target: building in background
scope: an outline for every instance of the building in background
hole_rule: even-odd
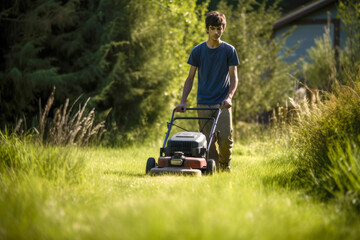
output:
[[[307,55],[307,50],[315,45],[315,39],[320,37],[325,33],[325,28],[329,23],[330,32],[332,39],[334,49],[343,48],[345,45],[346,36],[344,26],[339,17],[337,8],[339,0],[317,0],[309,2],[287,13],[275,22],[274,27],[274,36],[279,38],[288,31],[295,27],[291,35],[287,39],[285,44],[287,48],[291,48],[295,46],[298,46],[290,56],[284,61],[293,62]]]

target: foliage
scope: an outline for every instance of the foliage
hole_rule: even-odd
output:
[[[347,37],[346,44],[345,48],[341,51],[340,56],[341,67],[342,71],[339,73],[342,75],[341,79],[347,79],[354,82],[356,78],[359,74],[360,56],[360,20],[360,3],[357,1],[344,0],[339,3],[338,11],[341,19],[344,24],[346,32]]]
[[[359,213],[360,211],[360,154],[359,150],[360,146],[360,135],[358,139],[350,140],[346,140],[342,143],[337,143],[329,149],[328,156],[331,164],[329,168],[327,181],[324,182],[324,186],[332,195],[336,197],[341,204],[350,209],[356,208]]]
[[[13,1],[3,5],[8,7],[0,12],[1,25],[6,33],[5,42],[8,48],[5,54],[5,66],[0,75],[0,102],[1,110],[0,124],[3,129],[5,125],[14,124],[20,117],[32,120],[37,115],[38,99],[46,99],[54,85],[58,88],[54,104],[57,108],[67,98],[73,101],[81,94],[94,99],[88,104],[97,108],[99,121],[107,119],[107,129],[116,136],[121,135],[123,142],[144,137],[161,115],[175,105],[172,99],[178,97],[179,88],[188,68],[181,64],[186,62],[187,54],[198,41],[202,32],[202,22],[205,8],[192,1],[132,1],[118,0],[114,1],[42,0],[40,1]],[[53,118],[53,113],[49,113],[49,117]]]
[[[260,4],[255,1],[250,0],[246,1],[239,1],[237,7],[233,8],[223,3],[218,4],[220,11],[224,12],[227,17],[227,27],[223,38],[236,48],[239,56],[240,64],[238,67],[239,83],[238,89],[234,99],[234,110],[235,118],[239,120],[247,120],[254,119],[256,114],[258,114],[262,111],[269,111],[280,103],[284,102],[287,98],[292,95],[293,85],[288,73],[294,69],[294,65],[289,65],[283,61],[279,54],[282,49],[285,38],[280,40],[272,38],[273,31],[272,27],[275,21],[279,18],[281,13],[276,3],[266,8],[266,0]]]
[[[10,50],[5,55],[6,64],[4,72],[1,75],[1,108],[4,113],[1,117],[1,124],[3,128],[5,123],[10,124],[23,115],[31,121],[33,116],[37,114],[37,102],[38,98],[46,99],[47,95],[51,92],[53,85],[58,86],[59,100],[69,94],[65,94],[67,91],[72,92],[77,89],[75,94],[80,95],[79,87],[75,87],[80,83],[73,80],[79,78],[73,71],[79,72],[77,64],[81,53],[83,49],[79,48],[77,52],[64,50],[71,42],[79,43],[81,39],[74,39],[74,36],[70,34],[72,29],[78,26],[81,21],[75,15],[76,1],[71,1],[64,5],[57,1],[39,1],[35,2],[27,1],[14,1],[9,9],[4,10],[1,15],[10,19],[9,21],[2,21],[2,25],[8,24],[7,37],[7,43]],[[65,82],[72,81],[71,91],[65,87]],[[67,34],[66,40],[60,41]],[[87,46],[79,44],[84,47]]]
[[[331,86],[336,79],[337,72],[336,67],[335,50],[333,46],[330,34],[330,30],[329,26],[325,28],[325,32],[321,38],[315,39],[315,46],[307,50],[309,60],[304,60],[303,67],[303,71],[305,82],[308,87],[326,90],[330,90]]]
[[[132,1],[129,6],[132,12],[129,19],[130,29],[128,33],[130,40],[126,48],[129,52],[124,55],[122,49],[114,50],[108,54],[118,57],[107,78],[107,82],[94,100],[99,110],[107,113],[108,126],[111,128],[115,126],[117,137],[109,141],[122,142],[132,142],[137,139],[142,139],[150,133],[154,134],[158,131],[151,131],[155,123],[160,121],[165,126],[164,114],[174,107],[180,97],[181,89],[188,68],[185,64],[187,56],[193,46],[198,42],[202,32],[204,10],[196,6],[195,2],[173,1],[152,2]],[[117,19],[113,24],[122,25],[121,19]],[[122,32],[115,27],[110,33]],[[104,62],[107,66],[111,63],[105,57]],[[141,15],[146,15],[148,19],[144,21]]]

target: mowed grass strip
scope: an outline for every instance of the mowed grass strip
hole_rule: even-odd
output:
[[[246,151],[236,151],[248,147],[239,145],[235,147],[231,174],[223,173],[212,176],[195,177],[173,176],[163,176],[151,177],[144,174],[147,157],[158,157],[158,147],[145,147],[121,149],[93,148],[83,149],[86,164],[80,182],[72,184],[55,183],[31,175],[17,182],[1,180],[3,185],[12,184],[10,192],[1,192],[0,203],[1,215],[0,238],[5,239],[183,239],[344,239],[356,239],[360,230],[358,221],[348,220],[346,214],[334,203],[319,203],[299,191],[293,191],[264,180],[292,170],[291,165],[279,164],[263,155]]]

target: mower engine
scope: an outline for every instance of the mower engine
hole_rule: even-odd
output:
[[[184,155],[188,157],[201,157],[201,158],[205,157],[206,152],[207,144],[206,136],[203,134],[199,132],[180,132],[172,136],[168,141],[167,146],[164,152],[166,157],[167,156],[179,156],[180,152]]]

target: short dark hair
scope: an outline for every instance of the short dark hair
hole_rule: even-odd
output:
[[[209,12],[206,16],[205,22],[206,24],[206,29],[208,29],[210,25],[217,27],[220,26],[226,27],[226,18],[224,14],[217,11],[211,11],[213,12]]]

